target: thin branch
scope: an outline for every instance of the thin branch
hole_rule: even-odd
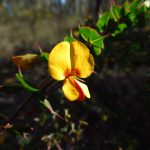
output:
[[[4,131],[6,129],[4,128],[5,126],[6,125],[14,120],[17,116],[23,109],[26,105],[33,97],[35,94],[32,93],[29,95],[28,96],[24,101],[14,113],[14,114],[7,119],[4,123],[2,129],[1,127],[0,132]],[[41,91],[49,82],[49,76],[43,80],[38,86],[38,87]],[[52,84],[52,86],[50,86],[52,89],[53,85],[54,85],[56,84]]]

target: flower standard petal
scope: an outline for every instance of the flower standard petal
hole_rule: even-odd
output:
[[[52,50],[49,55],[48,66],[49,72],[52,77],[53,78],[57,80],[64,80],[66,76],[66,71],[68,74],[71,70],[71,66],[70,53],[70,43],[65,41],[63,42],[62,42],[56,45]]]
[[[75,85],[75,83],[72,77],[70,77],[66,79],[63,85],[62,89],[66,98],[71,101],[73,101],[77,99],[78,99],[79,95],[79,93]]]
[[[74,75],[79,76],[77,77],[85,78],[91,75],[94,70],[94,61],[93,57],[90,53],[88,48],[85,45],[78,41],[73,41],[70,46],[70,51],[71,61],[71,65],[74,70]]]

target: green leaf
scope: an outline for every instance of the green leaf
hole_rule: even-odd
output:
[[[128,16],[131,22],[134,23],[135,23],[136,17],[136,13],[132,12],[134,13],[130,13]]]
[[[110,34],[113,36],[117,36],[115,35],[122,33],[127,27],[128,26],[124,23],[122,23],[118,25],[116,31],[115,29],[114,33]]]
[[[127,14],[131,12],[130,8],[130,4],[127,0],[126,2],[125,0],[124,7],[125,14]]]
[[[81,27],[79,30],[79,32],[84,40],[88,42],[92,45],[100,48],[103,48],[104,46],[103,42],[104,36],[101,36],[96,30],[89,27]]]
[[[104,49],[102,48],[104,48],[104,45],[103,38],[101,38],[91,41],[91,44],[97,47],[98,48]]]
[[[43,60],[48,61],[49,55],[49,53],[45,52],[41,52],[41,56]]]
[[[29,85],[24,79],[21,74],[22,73],[17,73],[16,76],[18,80],[22,85],[24,88],[31,92],[38,92],[40,90],[38,89],[37,89]]]
[[[111,9],[110,10],[111,15],[115,22],[117,22],[121,17],[121,13],[122,7],[121,7],[117,5],[112,5]]]
[[[121,32],[125,30],[126,27],[127,29],[127,25],[124,23],[122,23],[118,25],[118,29],[119,28]]]
[[[134,10],[135,12],[141,0],[137,0],[130,3],[130,9],[133,13]]]
[[[106,26],[107,25],[109,20],[111,17],[110,12],[108,11],[100,15],[96,25],[97,25],[98,28],[100,32],[102,32],[105,25]]]
[[[84,40],[88,42],[89,40],[90,32],[90,28],[88,27],[80,27],[79,29],[79,33],[82,37]]]
[[[93,49],[96,55],[100,55],[101,53],[101,49],[97,47],[94,47]]]
[[[140,1],[137,0],[132,2],[125,1],[124,6],[125,14],[128,14],[132,12],[132,13],[135,12],[136,14],[136,10],[138,6]]]
[[[69,42],[70,43],[75,39],[71,36],[69,35],[65,37],[64,40],[65,41]]]
[[[89,43],[91,45],[88,45],[93,47],[92,49],[96,55],[99,55],[101,53],[101,49],[105,48],[104,47],[104,43],[103,41],[105,37],[106,36],[101,36],[96,30],[89,27],[80,27],[79,32],[83,39]]]

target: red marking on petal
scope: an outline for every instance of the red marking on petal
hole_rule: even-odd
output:
[[[85,99],[85,95],[82,89],[78,83],[77,83],[75,79],[74,78],[74,83],[76,87],[79,92],[79,95],[78,100],[83,101]]]
[[[70,69],[66,69],[66,71],[64,73],[65,78],[69,76],[70,74]]]
[[[66,69],[64,73],[65,78],[69,77],[70,76],[80,76],[80,73],[78,69],[74,68],[73,69],[69,70],[71,69]]]
[[[78,69],[74,68],[72,70],[72,74],[76,76],[80,76],[80,71]]]
[[[75,69],[75,72],[77,76],[80,76],[80,71],[77,69]]]

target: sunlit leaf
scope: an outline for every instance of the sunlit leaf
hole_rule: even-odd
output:
[[[106,26],[107,25],[109,20],[111,17],[111,15],[109,11],[106,12],[100,15],[98,20],[97,24],[96,24],[100,32],[102,32],[105,25]]]
[[[141,0],[137,0],[132,2],[126,1],[125,0],[124,6],[125,14],[128,14],[132,12],[132,13],[135,12],[138,5],[140,1]]]
[[[100,48],[103,48],[103,42],[104,36],[101,36],[96,30],[89,27],[80,27],[79,32],[85,41],[89,42],[90,44]]]
[[[120,19],[121,15],[121,12],[122,8],[120,6],[116,5],[112,5],[111,9],[110,10],[111,15],[115,22],[116,22]]]
[[[141,1],[142,0],[137,0],[130,3],[130,8],[132,12],[136,11],[136,10],[138,6]]]
[[[97,47],[94,47],[93,49],[96,55],[100,55],[101,51],[101,49]]]
[[[127,27],[128,26],[124,23],[122,23],[118,25],[116,30],[115,30],[113,34],[112,32],[112,36],[116,36],[118,34],[122,33]]]
[[[121,17],[121,13],[122,7],[117,5],[112,5],[110,9],[111,10],[109,10],[102,14],[100,14],[99,18],[96,25],[97,25],[98,28],[101,33],[106,25],[107,27],[109,20],[113,19],[116,23]]]
[[[101,38],[91,41],[91,44],[97,47],[98,48],[102,48],[100,49],[104,48],[104,45],[103,38]]]
[[[125,23],[122,23],[118,25],[118,27],[120,31],[124,31],[125,28],[126,30],[127,26]]]
[[[92,45],[95,54],[98,55],[100,54],[101,50],[102,49],[104,48],[104,44],[103,39],[104,41],[105,36],[101,36],[96,30],[88,27],[81,27],[79,30],[79,32],[85,41],[87,41],[90,45],[91,47]]]
[[[124,10],[126,15],[127,14],[131,12],[130,8],[130,4],[129,1],[125,1],[124,6]]]
[[[23,76],[19,73],[17,73],[16,76],[18,80],[24,88],[31,92],[38,92],[40,90],[31,86],[24,80]]]
[[[32,65],[40,60],[40,57],[38,55],[34,54],[24,54],[26,55],[21,55],[12,57],[12,58],[13,63],[17,66],[19,65],[21,69],[30,69]]]
[[[130,20],[134,25],[135,23],[136,17],[136,13],[133,12],[128,15],[128,16]]]
[[[84,40],[88,42],[89,41],[90,31],[90,27],[80,27],[79,32]]]

